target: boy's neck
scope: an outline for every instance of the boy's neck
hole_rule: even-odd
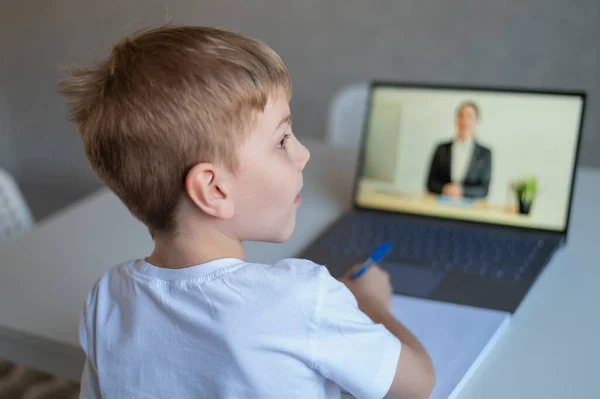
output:
[[[158,267],[177,269],[193,266],[219,259],[228,258],[233,258],[245,260],[244,250],[241,242],[226,235],[217,230],[210,229],[205,227],[201,229],[195,229],[187,233],[180,233],[173,237],[169,237],[155,236],[154,241],[155,245],[154,250],[150,257],[146,258],[146,261]]]

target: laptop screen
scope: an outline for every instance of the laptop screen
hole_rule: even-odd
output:
[[[362,160],[355,193],[355,204],[365,208],[556,231],[566,231],[584,100],[584,94],[538,93],[500,90],[460,89],[374,84],[371,89]]]

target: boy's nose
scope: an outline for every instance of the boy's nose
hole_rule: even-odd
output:
[[[304,145],[300,144],[301,145],[301,149],[299,157],[299,162],[300,170],[303,170],[308,162],[310,158],[310,153],[309,151]]]

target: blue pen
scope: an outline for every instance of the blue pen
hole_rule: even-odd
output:
[[[369,267],[374,264],[378,262],[389,252],[392,247],[391,243],[388,242],[381,245],[374,250],[364,264],[354,273],[350,276],[350,280],[353,280],[359,277],[366,272]]]

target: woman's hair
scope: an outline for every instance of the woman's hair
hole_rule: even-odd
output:
[[[479,106],[473,101],[468,100],[462,103],[457,107],[456,114],[457,115],[461,112],[463,108],[468,107],[470,107],[474,109],[476,116],[477,120],[481,119],[480,118],[480,113]]]

